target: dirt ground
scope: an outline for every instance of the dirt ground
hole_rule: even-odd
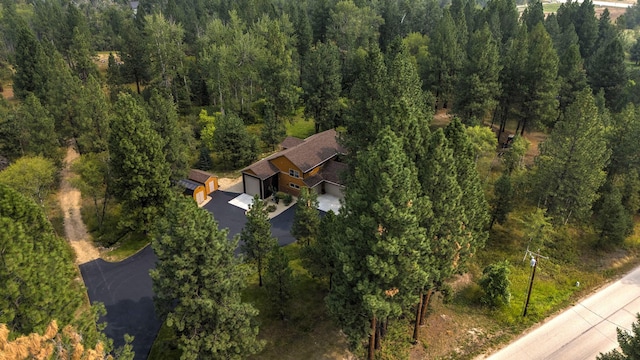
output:
[[[66,237],[76,253],[76,263],[79,265],[99,258],[100,254],[98,250],[93,244],[81,216],[81,196],[80,191],[72,186],[70,182],[72,175],[70,168],[72,163],[79,155],[73,146],[68,146],[65,160],[65,164],[61,174],[61,180],[60,189],[58,196],[61,208],[64,214],[64,225]]]
[[[219,178],[218,181],[218,185],[220,190],[227,191],[232,191],[238,188],[238,185],[240,185],[240,193],[242,189],[241,185],[242,179],[241,175],[240,177],[234,178]]]
[[[7,100],[13,100],[14,96],[13,88],[12,85],[8,84],[10,85],[4,85],[3,88],[2,96]]]

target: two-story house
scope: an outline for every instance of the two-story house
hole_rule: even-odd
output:
[[[270,196],[276,191],[286,192],[297,196],[301,187],[308,187],[316,190],[318,194],[330,194],[342,199],[343,184],[340,175],[346,168],[346,164],[338,161],[338,157],[345,152],[344,148],[338,144],[336,131],[332,129],[311,136],[303,140],[289,137],[281,145],[284,149],[243,169],[243,191],[251,196],[258,194],[262,199]]]

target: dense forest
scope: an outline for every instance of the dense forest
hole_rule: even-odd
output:
[[[279,316],[286,318],[292,275],[286,253],[273,245],[264,203],[257,199],[241,236],[246,257],[234,256],[238,238],[230,242],[213,218],[178,196],[175,185],[191,167],[233,173],[270,152],[286,137],[286,126],[301,119],[313,120],[315,132],[336,128],[347,151],[346,189],[341,212],[317,218],[315,193],[301,192],[294,227],[304,268],[326,286],[326,309],[357,356],[378,356],[395,321],[411,321],[414,335],[405,334],[407,344],[418,341],[433,293],[449,293],[451,276],[468,271],[470,262],[495,240],[495,228],[511,227],[510,216],[515,209],[528,214],[524,227],[531,249],[553,250],[571,262],[580,247],[606,251],[620,247],[633,230],[640,206],[640,158],[636,141],[640,136],[640,2],[614,21],[607,10],[598,15],[592,1],[566,2],[549,15],[539,0],[518,7],[514,0],[395,0],[237,0],[1,0],[0,86],[7,97],[0,99],[0,158],[9,165],[0,172],[0,286],[0,320],[14,337],[36,332],[42,334],[53,320],[80,333],[86,347],[112,351],[94,324],[101,308],[86,309],[71,254],[46,218],[67,144],[74,144],[82,156],[74,166],[75,182],[92,205],[90,220],[95,241],[106,247],[138,237],[152,243],[159,261],[152,275],[158,312],[172,329],[183,359],[240,358],[259,353],[265,345],[258,337],[257,310],[241,296],[250,270],[242,260],[259,264],[260,277]],[[508,262],[488,265],[481,280],[483,306],[494,308],[508,304]],[[530,145],[524,135],[535,131],[545,136],[533,161],[524,161]],[[434,113],[451,120],[436,126]],[[58,282],[40,286],[54,272]],[[581,233],[567,242],[569,228]],[[121,359],[130,357],[129,349],[120,350]]]

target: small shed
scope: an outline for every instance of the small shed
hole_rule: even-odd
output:
[[[184,193],[187,195],[191,195],[198,205],[203,204],[207,198],[207,194],[204,186],[201,184],[191,180],[185,179],[178,181],[178,184],[184,188],[185,188]]]
[[[188,180],[198,183],[204,186],[207,195],[212,193],[218,189],[218,177],[208,172],[196,169],[190,169],[188,176]]]

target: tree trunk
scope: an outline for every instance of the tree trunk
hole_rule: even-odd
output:
[[[424,294],[423,297],[421,315],[420,321],[420,325],[424,325],[425,323],[426,314],[430,299],[431,295],[433,291],[433,288],[430,288],[427,292],[427,294]]]
[[[415,345],[418,342],[421,317],[422,310],[423,296],[422,292],[420,292],[419,297],[419,301],[416,308],[416,317],[414,327],[413,336],[412,338]]]
[[[374,360],[375,356],[375,348],[376,328],[376,318],[374,315],[371,320],[371,330],[369,342],[368,356],[368,360]]]
[[[382,329],[384,323],[383,322],[379,322],[377,325],[376,330],[375,344],[375,348],[376,350],[380,350],[381,349],[381,345]]]
[[[259,286],[261,287],[263,286],[262,277],[262,265],[260,257],[258,260],[258,264],[259,282]]]

